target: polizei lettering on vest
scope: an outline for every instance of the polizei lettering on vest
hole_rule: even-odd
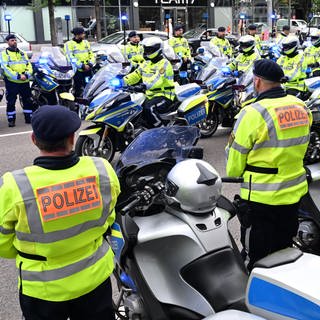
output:
[[[309,121],[308,115],[305,109],[301,107],[295,106],[285,106],[287,107],[283,107],[277,108],[275,109],[277,116],[277,118],[280,129],[286,129],[295,127],[308,125]]]
[[[96,177],[87,177],[76,180],[47,187],[37,189],[37,195],[41,214],[44,221],[47,221],[80,213],[100,206],[101,202],[100,192],[96,183]]]

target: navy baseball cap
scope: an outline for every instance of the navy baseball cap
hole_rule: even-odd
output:
[[[34,133],[35,137],[43,141],[50,143],[55,143],[60,140],[66,138],[77,130],[81,126],[81,121],[78,115],[74,112],[63,106],[57,105],[46,105],[39,107],[39,109],[33,113],[31,121],[32,128]]]
[[[254,62],[253,73],[255,75],[260,78],[274,82],[278,82],[280,83],[283,81],[284,75],[283,69],[275,62],[271,60],[267,59],[262,59]]]
[[[5,40],[8,41],[11,39],[16,39],[16,36],[14,34],[10,34],[6,36]]]

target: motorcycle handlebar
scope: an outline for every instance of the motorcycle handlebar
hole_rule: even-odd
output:
[[[120,214],[123,215],[125,215],[131,211],[134,207],[140,203],[141,199],[141,197],[139,196],[137,196],[136,199],[135,199],[123,208],[120,210]]]

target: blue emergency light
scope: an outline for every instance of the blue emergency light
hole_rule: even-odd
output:
[[[12,19],[12,18],[11,14],[5,14],[4,16],[4,20],[7,21],[11,21]]]
[[[117,88],[117,87],[121,87],[121,80],[118,78],[114,78],[110,80],[110,86]]]

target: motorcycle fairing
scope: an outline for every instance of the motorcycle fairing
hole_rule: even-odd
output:
[[[205,316],[212,314],[214,311],[212,307],[200,292],[200,293],[183,279],[181,275],[181,269],[190,263],[211,252],[219,250],[229,244],[232,246],[227,230],[227,222],[222,218],[228,213],[224,210],[217,207],[212,215],[198,217],[189,214],[185,214],[180,211],[164,212],[152,216],[144,217],[135,217],[133,218],[139,229],[137,245],[134,248],[134,254],[141,274],[150,288],[157,300],[164,304],[177,305]],[[211,236],[213,228],[218,235],[214,238],[218,240],[213,243]],[[202,230],[204,224],[207,230]]]
[[[103,122],[111,127],[115,128],[118,132],[122,132],[125,128],[126,124],[133,118],[137,116],[143,110],[142,106],[136,104],[130,101],[129,102],[120,104],[120,105],[113,108],[108,109],[104,112],[96,116],[94,120],[96,121]]]
[[[42,90],[50,92],[56,89],[59,85],[53,78],[49,76],[44,74],[41,76],[40,76],[36,74],[34,76],[40,87]]]
[[[224,108],[228,108],[230,105],[234,97],[234,93],[231,87],[230,87],[223,90],[216,90],[212,92],[207,93],[207,98],[208,96],[209,101],[213,101],[217,103],[223,107]]]

